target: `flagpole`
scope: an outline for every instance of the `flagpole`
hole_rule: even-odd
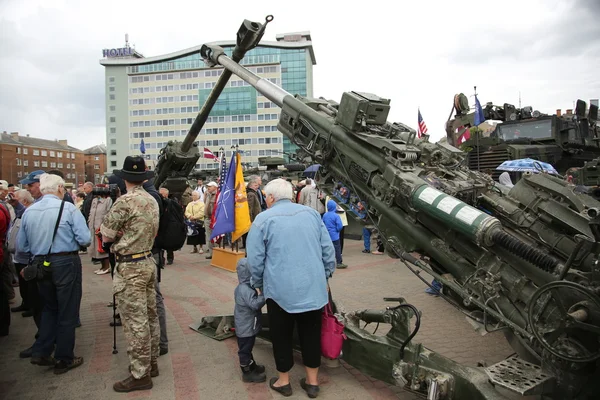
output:
[[[475,132],[476,136],[477,156],[477,171],[480,172],[480,155],[479,136],[479,130],[477,125],[477,128]],[[478,112],[477,105],[477,99],[476,86],[474,86],[474,90],[476,103],[476,112]]]

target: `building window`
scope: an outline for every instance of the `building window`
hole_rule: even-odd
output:
[[[110,140],[110,144],[112,145],[116,145],[116,139],[112,138]]]
[[[71,153],[71,158],[74,159],[75,159],[75,153]]]
[[[23,154],[26,155],[28,154],[28,149],[27,148],[23,148]]]
[[[21,165],[21,159],[17,158],[16,161],[16,165],[19,166]]]
[[[110,86],[109,88],[109,92],[114,92],[115,91],[115,87],[114,86]]]
[[[51,168],[56,168],[56,163],[55,162],[51,162],[50,165]]]
[[[115,134],[116,132],[116,128],[112,127],[111,129],[110,127],[110,132],[111,134]]]
[[[42,150],[41,153],[42,156],[47,156],[47,151],[46,150]]]
[[[17,147],[16,152],[16,154],[21,154],[21,148]]]
[[[99,161],[99,156],[94,156],[94,160],[97,161]]]
[[[115,161],[111,161],[111,167],[117,167],[117,162]]]
[[[47,161],[42,161],[41,164],[42,167],[46,167],[48,166]]]
[[[109,100],[115,100],[115,95],[114,94],[110,94],[109,96]]]
[[[39,156],[40,153],[39,150],[33,150],[33,155],[35,156]]]
[[[17,177],[21,178],[22,176],[22,172],[20,171],[17,172]]]
[[[95,164],[94,166],[95,167],[93,168],[97,170],[100,169],[99,164]]]
[[[115,81],[115,77],[112,76],[108,78],[109,83],[114,83]]]
[[[50,157],[55,157],[55,152],[54,151],[50,151]]]
[[[23,162],[23,166],[28,166],[28,160],[24,160]]]
[[[63,153],[61,152],[57,152],[57,157],[62,158],[63,157]]]
[[[63,163],[59,163],[57,164],[57,168],[58,168],[62,169],[63,167]]]
[[[109,110],[112,112],[116,111],[116,106],[112,105],[110,107],[109,105]]]
[[[34,161],[34,167],[39,167],[40,165],[40,161]]]
[[[116,121],[116,117],[110,117],[110,121],[111,123],[115,123]]]
[[[111,156],[116,156],[117,154],[116,150],[111,150],[110,153]]]

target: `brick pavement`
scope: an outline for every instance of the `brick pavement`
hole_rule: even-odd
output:
[[[31,344],[35,331],[33,320],[14,313],[10,336],[0,339],[0,399],[38,400],[81,399],[85,400],[131,398],[175,400],[228,398],[256,400],[283,398],[263,384],[243,384],[238,366],[235,340],[215,341],[194,332],[187,326],[206,315],[231,314],[233,308],[232,293],[237,281],[235,274],[211,267],[203,255],[190,254],[187,246],[175,255],[175,264],[163,271],[162,291],[165,296],[170,352],[159,359],[160,376],[154,379],[154,388],[150,391],[116,394],[112,389],[112,383],[127,376],[128,362],[121,327],[117,331],[118,354],[112,355],[113,330],[109,325],[112,310],[105,305],[111,300],[110,275],[96,276],[88,256],[84,256],[84,294],[81,309],[82,327],[77,330],[76,354],[84,357],[85,365],[60,376],[54,375],[48,368],[34,366],[18,357],[18,352]],[[362,242],[346,240],[345,262],[349,264],[349,269],[336,271],[331,282],[332,292],[346,310],[386,307],[381,298],[403,296],[423,312],[421,329],[415,340],[444,355],[471,366],[482,359],[492,364],[512,353],[501,334],[478,335],[458,311],[441,299],[425,295],[423,284],[399,262],[384,256],[361,254]],[[416,396],[365,376],[344,362],[339,368],[323,367],[320,374],[322,399],[391,399],[414,400]],[[269,343],[258,339],[254,354],[257,360],[266,365],[268,376],[273,376],[275,370]],[[302,372],[299,357],[296,366],[292,371],[293,398],[308,398],[298,385]]]

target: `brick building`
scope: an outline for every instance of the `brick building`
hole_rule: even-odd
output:
[[[64,175],[66,182],[76,185],[84,181],[85,177],[84,162],[84,153],[80,150],[68,145],[67,140],[50,140],[31,137],[29,135],[23,136],[16,132],[9,133],[5,131],[0,134],[0,178],[16,185],[24,177],[31,172],[37,170],[48,170],[53,169],[60,170]]]
[[[106,150],[106,145],[102,144],[101,145],[97,145],[84,150],[85,181],[89,181],[95,184],[100,183],[104,172],[107,167]]]

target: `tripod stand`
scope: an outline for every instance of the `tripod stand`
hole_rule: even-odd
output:
[[[112,354],[117,354],[118,352],[116,344],[116,325],[117,327],[116,320],[116,300],[114,292],[113,293],[113,299],[112,303],[113,315],[113,349]],[[116,265],[116,261],[115,257],[113,253],[109,252],[109,260],[111,271],[111,279],[114,279],[114,270]]]

